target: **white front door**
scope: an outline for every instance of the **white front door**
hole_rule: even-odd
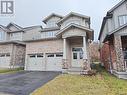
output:
[[[83,58],[83,52],[82,48],[72,48],[72,67],[81,67],[82,66]]]

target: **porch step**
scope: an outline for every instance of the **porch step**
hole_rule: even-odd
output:
[[[81,75],[79,74],[86,73],[87,75],[87,71],[83,71],[83,69],[79,67],[73,67],[71,68],[70,68],[67,70],[68,74],[76,74]]]
[[[77,72],[81,72],[82,70],[82,68],[78,67],[71,67],[73,68],[69,68],[68,71],[73,72],[73,71]]]
[[[127,72],[121,72],[113,71],[113,74],[119,78],[123,79],[127,79]]]

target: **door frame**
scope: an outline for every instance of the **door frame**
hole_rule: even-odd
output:
[[[71,50],[71,66],[74,67],[81,67],[82,65],[81,66],[81,61],[83,61],[83,57],[82,55],[82,59],[80,59],[80,55],[81,51],[73,51],[73,48],[81,48],[82,50],[83,56],[84,55],[83,51],[83,47],[72,47]],[[73,53],[77,53],[77,61],[78,63],[77,64],[80,64],[76,66],[77,65],[72,65],[75,64],[77,63],[74,63],[73,54]],[[76,59],[75,58],[75,60],[76,60]]]

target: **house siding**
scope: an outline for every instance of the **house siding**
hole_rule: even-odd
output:
[[[41,37],[41,28],[36,28],[34,29],[28,30],[23,33],[23,38],[22,36],[23,41],[30,40],[34,40],[42,38]]]
[[[0,53],[11,53],[12,49],[11,44],[7,44],[9,45],[0,45]]]
[[[61,28],[63,28],[69,25],[69,24],[73,23],[84,26],[88,28],[89,28],[89,23],[85,21],[87,20],[79,17],[73,16],[71,17],[70,17],[61,24]]]

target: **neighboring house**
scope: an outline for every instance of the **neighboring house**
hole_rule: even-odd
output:
[[[102,65],[104,65],[108,71],[109,71],[120,78],[124,78],[127,79],[127,1],[125,0],[123,0],[115,6],[110,10],[107,13],[106,17],[104,17],[102,24],[102,25],[99,37],[100,43],[101,43],[100,50]]]
[[[24,42],[22,41],[29,38],[26,38],[28,37],[31,38],[28,36],[26,37],[26,36],[29,32],[30,36],[31,34],[30,30],[34,30],[32,29],[36,27],[33,27],[23,28],[13,23],[9,23],[6,27],[1,25],[0,26],[0,68],[15,68],[24,67],[25,61],[25,52],[26,46]],[[37,31],[33,31],[35,32]],[[37,33],[33,33],[35,34]],[[41,31],[41,28],[40,29]]]
[[[90,70],[90,63],[89,48],[89,44],[90,40],[93,40],[93,35],[94,33],[92,29],[90,29],[90,17],[76,13],[75,13],[72,12],[65,16],[64,17],[56,14],[52,14],[46,17],[43,21],[46,24],[46,28],[43,28],[40,33],[41,38],[39,39],[26,40],[25,42],[26,44],[26,59],[25,70],[45,71],[61,71],[64,69],[78,68],[82,68],[84,66],[86,70]]]

